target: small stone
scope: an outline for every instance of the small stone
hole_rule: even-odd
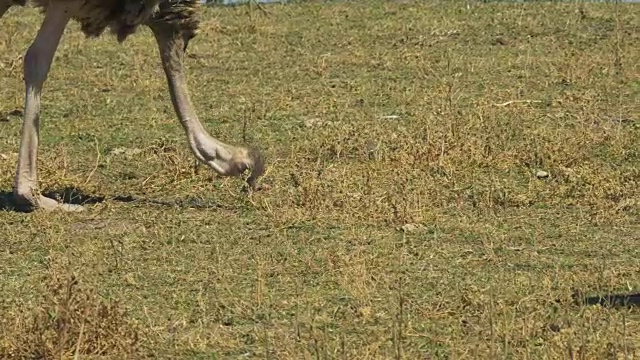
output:
[[[495,38],[493,42],[493,45],[508,45],[509,43],[509,41],[503,37],[498,36],[500,37]]]
[[[542,170],[538,170],[536,173],[536,177],[540,179],[544,179],[549,177],[550,176],[548,172]]]
[[[134,285],[132,286],[138,285],[137,280],[136,282],[134,275],[131,273],[129,273],[125,275],[125,281],[130,285]]]
[[[359,308],[359,315],[365,318],[369,318],[371,316],[372,312],[372,311],[371,307],[367,306],[366,306]]]
[[[114,149],[109,153],[112,155],[118,155],[133,156],[138,154],[142,152],[142,150],[138,148],[131,148],[119,147]]]
[[[406,233],[418,231],[424,229],[424,226],[420,224],[408,223],[404,225],[399,229]]]
[[[308,118],[304,120],[304,125],[308,128],[320,126],[324,125],[326,123],[320,118]]]

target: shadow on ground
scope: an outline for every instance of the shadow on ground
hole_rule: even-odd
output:
[[[159,199],[151,199],[139,197],[137,198],[130,195],[118,195],[110,197],[88,194],[77,188],[73,187],[67,187],[62,189],[49,190],[43,191],[43,195],[55,199],[64,203],[78,205],[91,205],[101,203],[107,200],[124,203],[134,203],[146,205],[166,206],[182,208],[205,209],[214,209],[224,207],[214,201],[205,199],[190,197],[182,199],[165,200]],[[0,211],[32,212],[32,209],[26,209],[20,206],[15,203],[12,191],[0,190]]]
[[[43,195],[65,203],[77,205],[90,205],[100,203],[106,200],[105,196],[90,195],[74,187],[67,187],[62,189],[48,190],[43,192]],[[33,210],[22,207],[16,204],[12,191],[0,191],[0,211],[6,211],[29,212]]]
[[[606,307],[636,307],[640,306],[640,293],[624,294],[608,294],[602,295],[586,296],[579,291],[576,291],[572,296],[574,301],[580,306],[599,305]]]

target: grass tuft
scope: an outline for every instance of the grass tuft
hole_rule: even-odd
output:
[[[106,300],[98,295],[96,291],[81,284],[76,274],[56,268],[55,264],[43,280],[42,297],[36,305],[22,305],[18,307],[17,312],[6,314],[0,323],[0,357],[21,359],[30,358],[46,359],[55,358],[61,359],[72,358],[76,359],[79,355],[87,356],[131,357],[138,351],[140,332],[138,324],[130,319],[125,308],[118,300]]]

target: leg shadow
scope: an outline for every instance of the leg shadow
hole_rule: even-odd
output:
[[[610,294],[590,296],[585,296],[582,292],[577,290],[572,295],[573,300],[577,305],[581,306],[600,305],[604,307],[636,307],[640,306],[640,293],[622,294]]]
[[[42,192],[43,195],[64,203],[78,205],[89,205],[101,203],[108,200],[125,203],[135,203],[145,205],[199,209],[220,209],[225,207],[220,204],[211,200],[193,197],[189,197],[182,199],[165,200],[159,199],[137,198],[130,195],[118,195],[108,198],[104,196],[89,194],[75,187],[67,187],[60,189],[47,190]],[[26,210],[16,205],[12,191],[0,191],[0,211],[30,212],[33,210]]]
[[[76,205],[88,205],[100,203],[107,199],[103,196],[90,195],[75,187],[65,187],[67,188],[48,190],[41,193],[45,196],[54,199],[60,202]],[[17,205],[14,198],[12,191],[0,191],[0,211],[8,211],[23,212],[27,213],[32,211]]]

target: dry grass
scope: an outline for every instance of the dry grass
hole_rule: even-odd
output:
[[[84,214],[0,213],[1,250],[0,356],[46,354],[51,357],[100,354],[97,343],[106,344],[103,357],[326,359],[421,358],[519,358],[632,359],[640,357],[640,315],[637,307],[580,306],[571,297],[577,290],[587,295],[640,292],[640,51],[640,9],[637,5],[533,3],[525,4],[461,2],[344,2],[264,7],[268,14],[246,6],[205,10],[203,32],[191,45],[188,65],[194,100],[210,131],[227,141],[240,142],[244,135],[268,154],[270,191],[245,195],[238,180],[217,178],[203,168],[196,169],[170,105],[154,42],[146,29],[119,46],[112,37],[86,41],[75,25],[67,31],[44,93],[40,172],[43,190],[94,202]],[[10,193],[19,139],[20,117],[8,114],[23,106],[20,58],[36,30],[39,14],[15,9],[1,20],[0,154],[1,190]],[[60,310],[60,295],[77,293],[73,311]],[[42,314],[53,311],[70,313],[62,328]],[[73,276],[80,284],[70,292],[55,292]],[[535,177],[540,170],[550,173],[548,178]]]
[[[78,281],[75,275],[53,265],[44,281],[46,285],[42,290],[45,298],[41,300],[42,306],[33,308],[23,305],[22,312],[0,319],[3,338],[0,344],[0,355],[4,358],[27,359],[63,359],[83,355],[128,357],[137,352],[139,329],[136,323],[127,318],[126,312],[117,300],[109,302],[105,301],[95,294],[95,290],[84,288]]]

